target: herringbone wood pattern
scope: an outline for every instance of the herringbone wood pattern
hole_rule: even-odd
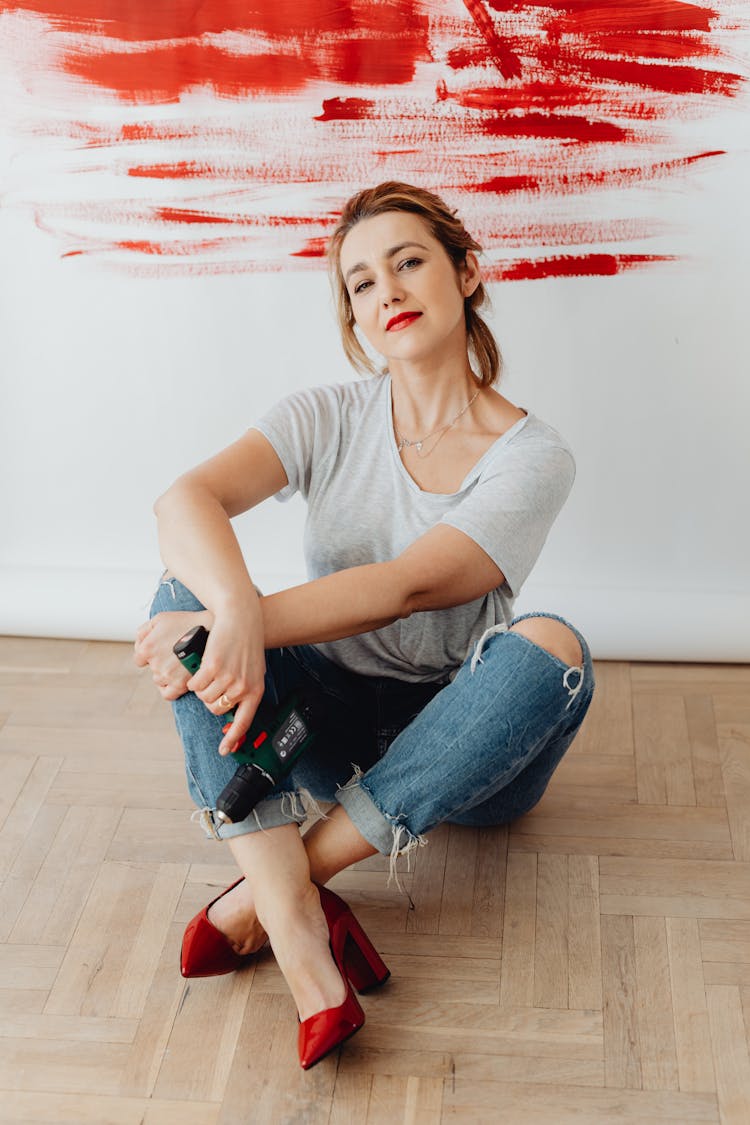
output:
[[[172,718],[125,645],[5,638],[0,649],[0,1121],[120,1125],[213,1125],[217,1123],[507,1123],[511,1125],[696,1122],[748,1125],[750,1109],[750,667],[597,663],[598,692],[586,723],[539,808],[509,830],[438,829],[402,879],[414,905],[385,880],[386,860],[376,857],[339,876],[333,884],[351,903],[394,972],[388,986],[364,999],[368,1024],[357,1037],[306,1075],[297,1067],[295,1011],[270,953],[234,976],[185,983],[177,970],[178,947],[185,922],[234,875],[229,855],[192,825]]]

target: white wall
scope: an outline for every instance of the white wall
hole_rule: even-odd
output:
[[[578,482],[518,603],[519,611],[539,607],[566,614],[585,631],[598,658],[744,661],[750,659],[750,613],[747,420],[750,415],[747,263],[750,256],[750,144],[699,175],[652,197],[674,224],[670,246],[686,254],[685,260],[604,279],[571,279],[494,285],[494,323],[508,362],[503,393],[559,428],[578,453]],[[353,378],[339,351],[325,276],[316,272],[137,281],[106,272],[86,258],[60,259],[55,241],[36,229],[25,212],[9,209],[0,215],[0,338],[2,349],[0,429],[0,633],[128,639],[143,617],[160,569],[151,502],[180,471],[232,440],[276,399],[297,387]],[[301,502],[284,505],[271,501],[236,524],[254,576],[267,592],[303,580]]]

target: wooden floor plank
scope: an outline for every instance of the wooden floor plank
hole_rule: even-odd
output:
[[[631,686],[631,666],[623,661],[596,662],[595,670],[596,688],[584,727],[576,738],[574,753],[625,757],[632,760],[633,744]]]
[[[710,985],[707,990],[708,1005],[721,1125],[745,1125],[750,1119],[750,1059],[739,989],[734,986]]]
[[[633,695],[635,756],[638,802],[643,805],[663,805],[694,806],[696,802],[690,745],[683,697],[679,695]]]
[[[3,1125],[216,1125],[220,1108],[217,1104],[179,1101],[152,1101],[142,1098],[107,1097],[96,1095],[10,1091],[3,1098]]]
[[[347,1066],[340,1066],[337,1071],[329,1121],[327,1125],[349,1125],[353,1122],[364,1122],[367,1118],[374,1073],[365,1067],[361,1070],[355,1069],[352,1058],[347,1057]]]
[[[641,1075],[644,1090],[678,1090],[679,1086],[675,1037],[675,1018],[672,996],[665,920],[661,918],[645,918],[637,917],[633,919],[637,991],[637,1012]]]
[[[703,970],[699,922],[689,918],[666,918],[666,927],[674,1024],[675,1043],[680,1090],[693,1092],[714,1092],[716,1088]]]
[[[568,931],[569,927],[568,856],[544,855],[538,856],[537,875],[536,931],[534,946],[533,989],[533,1003],[534,1007],[562,1008],[568,1005]]]
[[[71,939],[106,853],[121,814],[121,808],[106,805],[93,809],[74,807],[56,809],[62,816],[62,821],[36,877],[15,914],[9,940],[22,943],[67,944]]]
[[[416,934],[435,933],[439,931],[440,916],[448,848],[450,837],[450,825],[441,825],[431,833],[427,847],[419,849],[414,855],[414,876],[409,891],[414,907],[406,917],[406,929],[408,933]]]
[[[44,807],[45,799],[57,773],[64,760],[60,757],[36,759],[0,829],[0,880],[6,878],[35,825],[38,816],[44,817],[47,811]]]
[[[506,887],[506,902],[501,979],[501,1004],[506,1006],[517,1005],[533,1005],[534,985],[537,883],[537,855],[509,854]]]
[[[602,917],[602,949],[603,1021],[606,1086],[639,1089],[643,1084],[637,1004],[637,985],[633,917],[623,916]]]
[[[444,1120],[491,1125],[506,1121],[518,1125],[547,1125],[553,1121],[558,1125],[613,1125],[622,1121],[634,1125],[695,1125],[702,1123],[719,1124],[715,1098],[709,1095],[631,1090],[594,1090],[573,1086],[536,1086],[530,1083],[457,1082],[453,1088],[446,1087]]]
[[[478,830],[450,824],[447,848],[438,929],[438,933],[448,935],[467,935],[471,933],[479,834]]]
[[[508,847],[508,825],[501,825],[482,829],[481,843],[478,847],[473,899],[471,905],[471,937],[500,939],[503,927],[505,895],[505,875]]]
[[[731,736],[720,738],[719,742],[722,771],[726,796],[726,806],[731,834],[734,858],[739,861],[750,861],[750,724],[741,726],[737,724]]]
[[[716,724],[716,716],[712,695],[683,696],[690,744],[697,805],[705,807],[724,807],[726,802]]]
[[[602,1009],[601,927],[599,893],[599,868],[597,856],[570,855],[568,861],[569,928],[567,945],[568,951],[568,1007],[575,1009]]]
[[[170,1033],[154,1090],[154,1097],[165,1099],[185,1098],[206,1101],[219,1101],[223,1099],[236,1048],[253,977],[252,971],[213,978],[192,980],[186,984]],[[221,1019],[216,1018],[216,1012],[221,1012]]]

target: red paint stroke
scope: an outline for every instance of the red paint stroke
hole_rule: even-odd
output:
[[[114,92],[124,102],[173,104],[189,91],[207,86],[222,98],[238,99],[260,94],[289,94],[317,82],[382,86],[406,84],[413,78],[417,62],[430,60],[427,19],[416,0],[385,0],[375,6],[363,0],[288,0],[244,5],[236,0],[215,0],[198,4],[190,0],[166,3],[132,4],[125,0],[109,0],[106,16],[97,0],[0,0],[0,12],[24,10],[47,18],[53,27],[83,36],[82,43],[67,52],[62,65],[68,73],[86,82]],[[226,50],[207,37],[228,31],[242,33],[249,38],[245,52],[235,42]],[[274,51],[250,49],[260,36],[277,40]],[[145,44],[140,50],[120,49],[120,40]]]
[[[646,31],[675,32],[708,32],[712,21],[719,15],[715,10],[694,4],[653,0],[629,0],[625,5],[598,0],[592,2],[572,3],[559,0],[545,0],[544,7],[556,8],[564,14],[558,26],[565,34],[579,35],[630,30],[640,32]],[[490,6],[495,7],[494,0],[489,0]]]
[[[490,9],[503,13],[537,9],[551,9],[563,13],[565,18],[571,21],[568,30],[580,33],[629,27],[646,30],[670,30],[682,32],[709,30],[711,22],[719,17],[718,11],[704,6],[675,0],[630,0],[625,4],[610,3],[606,0],[525,0],[486,0]]]
[[[608,121],[595,121],[573,115],[527,113],[520,115],[511,115],[484,121],[483,130],[490,136],[556,138],[569,138],[582,142],[601,142],[624,141],[632,135],[630,131]]]
[[[91,33],[116,40],[134,41],[170,41],[230,31],[252,31],[272,38],[313,37],[328,33],[382,31],[388,34],[426,28],[426,19],[420,7],[409,0],[379,0],[377,5],[358,3],[354,0],[202,0],[161,0],[158,4],[129,0],[3,0],[1,11],[27,11],[45,17],[54,29],[76,34]]]
[[[577,60],[579,72],[609,83],[623,84],[636,87],[643,91],[658,91],[673,95],[713,95],[732,96],[738,91],[744,80],[740,74],[684,66],[634,62],[629,60],[603,59],[589,57]]]
[[[204,163],[183,160],[175,163],[164,163],[148,165],[136,165],[127,169],[127,176],[160,179],[177,179],[218,178],[220,173],[217,167]],[[227,177],[234,178],[237,174],[239,169],[226,169]]]
[[[461,87],[449,90],[445,81],[441,80],[436,89],[436,95],[439,101],[451,101],[460,106],[476,110],[518,111],[545,110],[552,112],[562,108],[579,108],[591,99],[586,99],[581,86],[561,81],[529,81],[520,86],[504,86],[490,85]],[[656,116],[657,107],[644,107],[641,98],[641,108],[645,110],[647,116]],[[623,105],[621,101],[619,108],[622,116]]]
[[[570,255],[532,260],[521,260],[495,264],[486,271],[489,280],[517,281],[569,277],[600,276],[613,276],[624,271],[650,264],[675,260],[669,255],[612,254],[593,253],[579,256]]]
[[[315,121],[348,120],[361,120],[375,116],[375,103],[372,99],[354,98],[344,98],[336,97],[323,100],[321,113],[315,116]]]
[[[287,94],[295,92],[314,82],[374,85],[407,83],[413,75],[415,62],[408,52],[402,51],[400,41],[395,41],[383,52],[382,44],[359,40],[335,44],[318,58],[280,51],[271,54],[237,55],[209,45],[189,43],[121,54],[109,52],[99,55],[81,55],[69,58],[66,68],[69,73],[90,83],[113,91],[124,101],[159,104],[177,103],[185,92],[207,86],[223,98],[240,99],[259,94]]]
[[[604,54],[634,58],[662,60],[692,59],[700,49],[694,38],[668,34],[650,35],[639,32],[623,32],[599,35],[596,40],[597,47]]]
[[[113,244],[114,248],[152,255],[165,255],[175,256],[191,255],[215,249],[223,244],[218,240],[201,240],[186,242],[180,242],[174,241],[167,244],[158,241],[140,240],[123,240]]]
[[[321,258],[325,257],[326,253],[327,238],[313,238],[308,240],[302,248],[293,252],[293,257]]]
[[[644,183],[668,178],[701,162],[726,155],[723,150],[713,150],[667,161],[644,162],[628,166],[616,165],[608,168],[584,169],[571,173],[565,169],[555,167],[540,169],[536,176],[529,175],[501,176],[473,185],[468,190],[475,192],[496,192],[501,195],[516,192],[542,192],[552,195],[586,191],[592,188],[621,187],[630,183]]]
[[[64,256],[92,256],[141,276],[208,276],[289,268],[319,268],[327,237],[342,201],[355,189],[384,178],[419,182],[447,196],[485,247],[488,276],[508,281],[616,274],[670,260],[672,256],[632,253],[653,235],[668,238],[665,220],[636,204],[623,218],[623,201],[643,187],[685,183],[703,165],[724,155],[721,135],[697,153],[682,122],[711,123],[712,114],[745,91],[748,77],[729,38],[738,18],[730,0],[715,0],[712,6],[673,0],[470,0],[445,8],[414,0],[184,0],[135,5],[129,0],[0,0],[0,33],[5,19],[19,23],[7,44],[21,44],[32,90],[37,66],[48,66],[62,98],[47,118],[23,123],[26,139],[39,147],[53,137],[67,180],[66,203],[34,204],[38,227],[57,235]],[[68,187],[77,175],[83,197],[77,205]],[[33,43],[44,40],[44,63],[35,62]],[[100,202],[94,198],[101,175],[110,177]],[[111,177],[122,183],[121,198],[112,200]],[[522,257],[503,257],[512,246]]]
[[[237,222],[234,217],[192,209],[172,207],[159,207],[154,210],[155,217],[159,220],[177,223],[228,224],[233,225]]]
[[[506,79],[512,79],[520,76],[522,69],[521,61],[517,53],[511,49],[501,38],[497,32],[492,19],[481,0],[464,0],[465,5],[485,42],[488,56],[496,66],[502,76]]]

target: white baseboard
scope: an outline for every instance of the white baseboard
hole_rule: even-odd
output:
[[[596,660],[750,663],[750,594],[745,592],[711,593],[701,590],[640,590],[617,588],[574,588],[537,584],[530,580],[516,603],[516,614],[540,610],[561,615],[577,626],[586,637]],[[147,618],[151,597],[159,579],[159,571],[9,568],[0,568],[0,634],[124,641],[131,641],[139,624]],[[267,594],[305,581],[304,574],[253,574],[257,585]]]

